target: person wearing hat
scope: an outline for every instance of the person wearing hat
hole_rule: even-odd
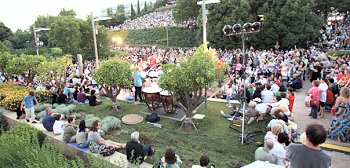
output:
[[[144,146],[140,143],[139,138],[139,132],[136,132],[136,131],[131,134],[131,140],[127,142],[126,147],[127,160],[132,163],[140,164],[143,163],[144,160],[146,156],[152,156],[154,153],[150,145],[146,145]]]

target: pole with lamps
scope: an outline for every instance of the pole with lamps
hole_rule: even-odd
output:
[[[34,24],[33,28],[34,34],[34,40],[36,47],[37,56],[39,56],[39,48],[38,50],[39,45],[43,45],[40,43],[39,36],[38,38],[36,33],[42,31],[47,31],[51,29],[49,28],[36,28]]]
[[[243,97],[241,98],[241,102],[243,113],[242,129],[241,140],[242,145],[243,145],[245,141],[250,141],[246,138],[251,138],[248,136],[253,135],[248,133],[245,129],[245,125],[244,121],[245,121],[246,101],[246,86],[245,82],[247,75],[245,72],[246,58],[246,52],[245,43],[247,39],[249,34],[252,34],[260,32],[262,26],[261,22],[255,22],[253,23],[245,23],[242,28],[241,24],[234,24],[233,26],[229,25],[225,25],[222,31],[223,31],[224,35],[227,36],[232,36],[236,35],[237,36],[241,36],[242,43],[243,57],[243,64],[242,68],[243,72],[244,72],[242,76],[243,86]]]
[[[93,13],[91,13],[92,30],[93,36],[94,45],[95,57],[96,65],[97,67],[99,63],[97,62],[99,61],[98,56],[98,52],[97,41],[96,36],[97,32],[96,29],[95,22],[104,20],[108,20],[112,18],[110,17],[98,17],[94,18]]]

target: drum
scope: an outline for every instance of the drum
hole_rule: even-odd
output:
[[[154,110],[155,108],[160,106],[160,101],[161,103],[160,97],[160,93],[162,89],[158,87],[147,87],[143,89],[144,97],[145,95],[145,102],[149,109]]]
[[[161,91],[160,94],[161,99],[163,107],[166,113],[175,113],[176,111],[176,107],[175,107],[173,99],[171,95],[168,91],[164,90],[165,91]]]

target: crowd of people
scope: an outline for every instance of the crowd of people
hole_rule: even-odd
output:
[[[174,19],[173,18],[173,11],[171,10],[165,10],[167,11],[154,12],[147,14],[144,15],[132,20],[130,19],[126,20],[123,24],[120,25],[110,26],[111,31],[112,30],[121,30],[140,29],[144,29],[162,27],[168,26],[172,27],[184,27],[191,28],[197,26],[196,20],[194,19],[189,19],[180,23],[176,23]]]
[[[348,21],[344,23],[340,22],[328,22],[330,23],[324,25],[321,30],[322,36],[321,34],[320,43],[323,44],[319,47],[335,49],[338,50],[348,48],[350,48],[350,32],[348,31],[349,29],[349,21]]]

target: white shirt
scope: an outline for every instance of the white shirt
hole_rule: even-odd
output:
[[[63,128],[64,123],[65,122],[61,120],[57,120],[54,122],[53,129],[54,134],[62,134],[64,131],[64,126]]]
[[[257,104],[257,106],[255,107],[255,111],[256,110],[261,114],[265,114],[267,110],[267,106],[268,108],[267,104],[263,103],[261,103]]]
[[[271,91],[275,94],[279,91],[280,87],[276,84],[274,83],[271,87]]]
[[[264,90],[264,92],[263,90],[261,94],[262,96],[262,102],[265,103],[271,102],[273,98],[274,94],[272,91],[268,90]]]
[[[284,149],[284,146],[278,142],[276,142],[275,140],[274,145],[272,149],[269,154],[272,155],[272,154],[278,157],[278,165],[285,165],[284,160],[285,162],[286,154],[286,149]]]
[[[264,138],[265,142],[267,140],[271,140],[275,142],[276,140],[277,142],[277,136],[272,133],[272,131],[268,131],[265,136]]]
[[[320,83],[318,87],[321,91],[322,90],[321,94],[320,95],[320,101],[322,102],[326,102],[326,96],[327,96],[326,92],[328,88],[328,85],[325,83]]]

